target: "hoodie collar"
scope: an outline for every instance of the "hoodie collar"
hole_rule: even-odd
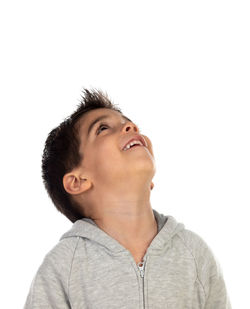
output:
[[[83,218],[78,220],[73,224],[72,228],[61,237],[60,240],[71,237],[80,237],[85,238],[99,245],[105,247],[103,248],[110,251],[114,254],[118,254],[122,252],[127,252],[127,249],[121,245],[118,241],[113,238],[101,229],[98,226],[92,219],[88,218]],[[153,209],[154,216],[157,222],[158,230],[157,234],[150,244],[147,250],[147,253],[152,253],[156,254],[170,246],[171,246],[171,241],[174,235],[185,228],[183,224],[176,221],[174,217],[158,213],[157,211]]]

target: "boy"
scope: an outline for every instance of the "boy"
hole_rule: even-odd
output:
[[[155,164],[151,141],[147,136],[141,134],[137,126],[109,101],[107,97],[99,91],[85,90],[82,102],[74,113],[56,128],[51,131],[46,141],[42,161],[42,175],[47,192],[58,210],[74,223],[72,228],[62,236],[59,243],[47,254],[32,283],[25,305],[26,309],[44,308],[73,309],[87,308],[96,309],[128,308],[181,309],[227,309],[231,308],[220,266],[207,244],[195,233],[186,229],[171,216],[166,216],[151,208],[150,199],[150,192],[153,188],[152,179],[155,173]]]

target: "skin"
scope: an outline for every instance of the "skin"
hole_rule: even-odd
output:
[[[138,127],[134,123],[124,119],[121,113],[105,108],[100,108],[88,112],[79,120],[80,152],[83,156],[83,160],[79,166],[63,176],[63,184],[66,191],[73,196],[76,201],[83,206],[85,216],[94,220],[98,227],[115,239],[123,246],[130,251],[136,262],[140,262],[152,240],[157,234],[157,225],[150,202],[150,194],[153,187],[152,179],[156,171],[154,156],[150,139],[146,136],[140,133]],[[121,149],[129,139],[136,134],[141,134],[146,141],[148,147],[138,146],[126,151]],[[101,115],[108,115],[109,117],[95,124],[89,136],[87,136],[88,128],[91,122]],[[96,132],[100,124],[104,124],[99,130],[99,134]]]

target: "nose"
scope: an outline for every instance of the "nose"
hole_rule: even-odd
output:
[[[130,122],[130,121],[126,123],[123,127],[123,131],[124,133],[133,131],[135,132],[139,132],[139,127],[138,129],[137,125],[132,122]]]

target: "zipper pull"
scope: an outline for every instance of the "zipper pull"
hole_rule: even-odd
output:
[[[140,272],[141,277],[143,278],[144,276],[144,270],[145,262],[143,259],[143,262],[138,263],[138,267]]]

